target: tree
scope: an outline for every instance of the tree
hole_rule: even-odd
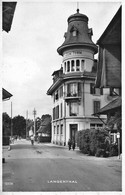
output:
[[[10,136],[11,134],[11,119],[7,113],[6,112],[2,114],[3,128],[3,136]]]
[[[19,116],[15,116],[12,121],[13,121],[13,135],[18,135],[24,137],[26,136],[26,120],[23,116],[17,115]]]

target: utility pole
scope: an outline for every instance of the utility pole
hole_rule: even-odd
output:
[[[11,139],[13,136],[13,129],[12,116],[12,101],[11,103]]]
[[[27,136],[28,130],[27,132],[28,120],[28,109],[26,112],[26,140],[27,138],[28,134]]]
[[[33,111],[34,119],[34,136],[36,136],[35,124],[35,120],[36,112],[35,107]]]

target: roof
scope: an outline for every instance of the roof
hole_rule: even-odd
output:
[[[4,100],[11,99],[9,98],[13,96],[13,95],[3,88],[2,89],[2,99]]]
[[[100,38],[97,42],[97,43],[99,46],[99,58],[98,63],[96,83],[96,87],[107,87],[120,88],[121,86],[121,6],[113,18],[104,32]]]
[[[72,49],[77,47],[82,48],[88,48],[94,51],[94,53],[97,53],[98,49],[98,47],[94,44],[89,35],[88,22],[88,17],[85,15],[77,12],[76,14],[71,15],[68,19],[68,29],[66,33],[65,34],[65,40],[63,44],[57,49],[57,52],[61,55],[63,55],[63,52],[68,49]],[[75,29],[75,32],[77,29],[77,35],[75,36],[74,37],[72,33]]]
[[[14,15],[16,4],[18,2],[2,2],[2,12],[3,16],[2,21],[3,19],[2,23],[3,21],[2,25],[2,29],[7,32],[9,32],[11,29],[12,22]]]
[[[79,13],[79,9],[77,9],[77,13],[73,14],[70,16],[69,17],[67,21],[68,21],[68,23],[74,20],[78,20],[76,19],[81,20],[82,20],[86,22],[88,22],[88,17],[86,15]]]
[[[107,27],[101,36],[98,40],[97,43],[98,45],[103,44],[116,43],[120,43],[121,41],[121,17],[122,6],[121,5],[119,9]]]
[[[47,131],[48,133],[49,129],[48,130],[50,123],[51,125],[51,117],[46,117],[42,123],[41,123],[40,127],[37,132],[40,133],[41,132],[42,133]]]
[[[108,104],[99,110],[99,112],[93,114],[93,115],[104,114],[105,115],[106,113],[106,115],[110,112],[112,112],[116,110],[121,108],[122,102],[122,101],[121,97],[120,97],[116,98],[116,99],[112,101]]]
[[[80,72],[73,72],[68,74],[64,74],[58,77],[58,80],[57,78],[56,82],[53,83],[47,91],[47,95],[52,95],[53,92],[60,86],[61,86],[61,84],[70,79],[70,80],[73,79],[79,79],[83,80],[84,79],[88,79],[86,80],[93,79],[91,80],[95,79],[96,75],[96,73],[94,72],[89,72],[85,71],[84,73]]]

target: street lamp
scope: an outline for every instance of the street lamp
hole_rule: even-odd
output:
[[[36,136],[35,124],[35,120],[36,112],[35,107],[33,111],[34,119],[34,136]]]

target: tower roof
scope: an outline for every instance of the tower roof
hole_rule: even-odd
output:
[[[65,41],[64,42],[57,50],[57,52],[61,55],[63,55],[63,52],[69,49],[73,48],[77,46],[84,48],[82,47],[87,47],[91,48],[94,52],[95,53],[97,53],[97,47],[93,42],[91,39],[92,33],[92,29],[88,29],[88,17],[86,15],[79,13],[79,9],[77,9],[77,13],[74,14],[70,16],[69,17],[67,21],[68,23],[68,27],[67,31],[64,36],[65,37]],[[73,34],[74,33],[76,34]]]

